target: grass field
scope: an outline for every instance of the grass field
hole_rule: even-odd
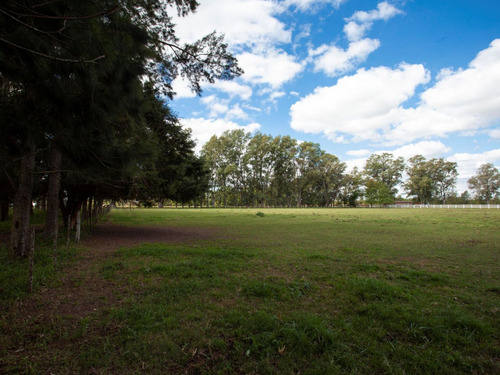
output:
[[[11,314],[17,289],[4,286],[0,289],[4,305],[0,329],[0,372],[10,373],[197,374],[500,374],[500,210],[337,209],[231,210],[199,209],[127,210],[113,210],[106,220],[120,225],[190,227],[204,228],[213,235],[210,239],[164,244],[147,244],[123,249],[95,264],[95,271],[115,288],[116,302],[81,318],[61,315],[45,325],[29,323],[27,319],[16,319]],[[9,272],[20,265],[5,262],[2,254],[2,283],[9,283]],[[58,270],[54,268],[50,287],[57,289]],[[65,259],[66,268],[78,261]]]

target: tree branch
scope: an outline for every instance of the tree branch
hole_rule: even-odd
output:
[[[36,55],[44,57],[50,59],[63,62],[76,63],[94,63],[97,61],[106,57],[105,55],[102,55],[90,60],[86,60],[82,59],[81,60],[69,59],[61,58],[49,55],[39,52],[33,50],[29,48],[21,46],[17,44],[7,40],[3,38],[0,38],[0,42],[1,41],[12,46]]]
[[[114,13],[121,7],[118,3],[115,7],[109,10],[95,14],[91,15],[81,16],[53,16],[41,14],[26,14],[14,12],[12,13],[20,17],[33,18],[51,19],[62,20],[71,20],[69,21],[78,20],[82,20],[94,18]]]

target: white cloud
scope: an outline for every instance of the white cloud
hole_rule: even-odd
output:
[[[183,127],[191,129],[192,133],[192,137],[196,142],[196,146],[195,150],[199,152],[205,143],[214,135],[220,136],[225,130],[242,129],[248,132],[253,132],[261,128],[259,123],[251,123],[247,125],[240,125],[234,122],[221,119],[190,118],[187,119],[181,119],[180,122]]]
[[[366,149],[361,149],[359,150],[351,150],[346,152],[347,155],[356,156],[367,156],[371,154],[371,151]]]
[[[209,110],[209,117],[219,117],[220,114],[226,113],[229,109],[228,102],[219,98],[218,97],[214,95],[209,95],[211,96],[202,97],[201,99],[201,103],[203,103]]]
[[[212,84],[204,84],[203,87],[204,89],[210,87],[227,93],[233,97],[237,96],[244,100],[249,100],[253,94],[252,88],[246,85],[240,84],[232,79],[231,81],[217,81]]]
[[[225,118],[228,119],[241,119],[245,120],[249,117],[247,113],[242,110],[239,104],[237,104],[227,111]]]
[[[500,139],[500,129],[498,128],[490,130],[488,134],[490,135],[488,136],[494,139]]]
[[[480,52],[470,64],[468,69],[455,72],[448,70],[446,74],[441,76],[435,85],[422,94],[422,105],[455,117],[466,116],[483,125],[496,121],[500,118],[500,39],[495,39],[488,48]]]
[[[340,78],[335,86],[327,87],[322,87],[315,89],[314,93],[309,95],[295,103],[290,109],[291,119],[291,127],[296,130],[311,133],[323,133],[332,140],[338,137],[339,133],[351,136],[356,140],[365,140],[380,141],[379,131],[383,129],[387,130],[397,108],[404,102],[413,95],[417,86],[429,81],[429,75],[422,65],[401,64],[396,70],[385,67],[372,68],[368,70],[361,69],[354,75]]]
[[[272,92],[270,96],[270,99],[273,100],[277,99],[286,95],[286,92],[282,91],[274,91],[276,92]]]
[[[346,2],[348,0],[285,0],[284,4],[288,7],[295,6],[298,10],[303,11],[308,11],[317,9],[321,5],[330,4],[337,9],[339,8],[341,4]]]
[[[454,71],[447,69],[441,72],[435,85],[421,94],[422,101],[417,108],[399,109],[394,129],[386,134],[387,140],[396,141],[402,137],[413,139],[435,136],[443,137],[455,132],[470,135],[479,129],[497,125],[500,121],[500,38],[492,42],[488,48],[478,53],[477,57],[470,63],[467,69]]]
[[[263,0],[203,0],[197,9],[196,13],[191,14],[187,17],[174,17],[178,37],[184,42],[193,42],[217,29],[217,32],[225,35],[225,41],[234,46],[267,46],[279,43],[289,43],[291,39],[291,30],[286,30],[286,26],[273,16],[282,11],[282,6],[273,1]]]
[[[303,70],[303,65],[295,61],[295,58],[285,52],[272,49],[270,49],[265,52],[260,54],[248,52],[243,53],[237,56],[240,66],[244,69],[245,73],[242,77],[242,79],[253,84],[267,84],[274,88],[278,88],[285,83],[291,80],[299,73]]]
[[[449,161],[457,162],[459,175],[457,182],[457,191],[461,192],[468,189],[467,182],[468,179],[477,173],[477,170],[482,164],[491,163],[497,166],[500,162],[500,149],[496,149],[475,154],[469,153],[457,153],[446,159]]]
[[[359,170],[357,171],[362,171],[364,167],[366,162],[366,158],[359,158],[355,159],[347,160],[345,162],[347,166],[347,171],[351,172],[354,167],[355,167]]]
[[[368,140],[393,145],[402,145],[415,140],[442,137],[455,133],[469,136],[482,129],[493,137],[499,136],[498,126],[500,122],[500,39],[496,39],[487,49],[480,52],[467,69],[452,70],[446,69],[440,73],[434,85],[421,94],[421,102],[414,108],[403,108],[404,102],[414,96],[415,89],[418,85],[428,83],[430,79],[429,74],[422,65],[403,64],[397,69],[382,67],[358,70],[356,74],[340,78],[335,86],[317,88],[314,93],[300,100],[291,107],[291,126],[296,130],[312,133],[323,133],[333,140],[353,141]]]
[[[368,12],[364,11],[358,11],[353,14],[347,21],[352,21],[357,22],[363,24],[370,23],[377,20],[382,20],[386,21],[395,16],[403,12],[387,2],[384,1],[378,4],[376,9]]]
[[[193,98],[197,96],[195,92],[191,89],[189,85],[182,77],[177,77],[172,83],[172,87],[175,93],[176,93],[175,98]]]
[[[438,158],[450,152],[451,152],[451,148],[439,141],[421,141],[421,142],[405,145],[389,152],[397,156],[401,156],[407,159],[412,157],[416,155],[421,155],[427,158]]]
[[[386,2],[382,2],[377,5],[377,9],[373,10],[369,12],[359,11],[355,13],[350,17],[346,19],[346,23],[344,27],[344,32],[349,44],[346,49],[341,48],[334,44],[328,45],[323,45],[315,49],[310,51],[309,59],[314,60],[314,67],[315,71],[321,71],[330,76],[336,76],[352,70],[361,63],[365,61],[369,55],[380,47],[380,41],[377,39],[364,38],[367,31],[371,28],[374,21],[379,20],[387,20],[403,12]]]
[[[349,21],[344,27],[344,32],[346,36],[347,39],[351,42],[357,41],[362,39],[366,32],[371,26],[371,24],[367,23],[359,24],[353,21]]]
[[[365,61],[368,56],[380,46],[380,42],[376,39],[365,38],[365,39],[350,43],[348,48],[345,50],[334,45],[320,47],[312,52],[315,54],[322,52],[320,56],[314,61],[314,70],[323,72],[329,76],[336,76],[354,69],[356,66]]]

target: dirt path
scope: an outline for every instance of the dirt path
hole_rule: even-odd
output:
[[[213,232],[206,229],[153,226],[124,226],[105,223],[93,229],[92,233],[81,244],[86,248],[71,268],[64,270],[61,280],[61,285],[51,288],[43,288],[33,295],[19,302],[15,309],[22,310],[24,316],[36,317],[36,320],[52,319],[59,317],[80,319],[100,309],[120,303],[118,296],[123,292],[122,287],[102,277],[99,264],[111,257],[119,248],[129,248],[144,243],[156,243],[189,242],[201,239],[214,238]]]

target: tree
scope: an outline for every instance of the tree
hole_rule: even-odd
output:
[[[469,188],[475,192],[475,198],[488,204],[490,203],[490,200],[496,196],[500,188],[500,174],[497,168],[491,163],[486,163],[479,167],[476,174],[468,180],[468,184]]]
[[[249,203],[252,198],[256,200],[261,208],[266,205],[266,201],[270,198],[269,192],[271,180],[273,164],[272,151],[272,137],[269,135],[265,135],[258,132],[250,139],[245,155],[244,161],[248,166],[248,183],[251,197],[247,203]]]
[[[344,178],[340,188],[339,197],[343,205],[347,205],[351,207],[356,207],[358,198],[362,196],[363,192],[361,187],[363,184],[363,177],[362,175],[355,166],[352,171],[344,176]]]
[[[437,159],[435,158],[427,160],[421,155],[417,155],[409,159],[409,166],[405,169],[409,177],[404,186],[408,195],[416,197],[417,201],[422,204],[428,203],[434,199],[439,201],[444,204],[448,198],[454,194],[454,190],[458,174],[457,169],[457,163],[447,161],[442,158]]]
[[[297,153],[297,141],[289,136],[278,136],[273,139],[272,144],[272,161],[273,168],[272,175],[271,190],[275,198],[276,205],[291,207],[293,198],[294,189],[293,189],[295,174],[295,157]]]
[[[366,183],[365,198],[366,202],[370,204],[371,207],[374,204],[385,205],[394,203],[394,193],[389,189],[388,185],[381,181],[378,181],[373,179],[369,179]]]
[[[242,73],[235,58],[228,52],[222,38],[213,33],[194,43],[181,45],[177,39],[167,4],[176,7],[179,14],[184,15],[195,10],[198,4],[193,0],[164,0],[124,1],[91,0],[83,2],[77,0],[40,2],[29,0],[25,1],[9,1],[0,6],[0,78],[2,88],[0,102],[2,109],[0,115],[2,132],[5,136],[4,141],[18,146],[9,156],[19,162],[19,175],[17,179],[11,247],[16,256],[24,256],[27,239],[26,223],[29,223],[29,212],[33,187],[33,166],[39,150],[48,148],[67,153],[61,156],[71,159],[73,166],[87,159],[76,154],[83,149],[94,149],[92,144],[115,138],[118,133],[141,128],[132,126],[141,123],[140,114],[137,107],[143,82],[148,79],[156,84],[156,90],[170,97],[174,94],[171,87],[172,80],[179,75],[185,77],[198,94],[201,90],[200,82],[230,79]],[[96,153],[90,158],[104,166],[105,160],[119,149],[110,147],[107,153]],[[50,163],[49,178],[58,177],[58,163]],[[51,208],[50,222],[57,217]],[[76,145],[68,145],[67,140],[78,141]],[[120,125],[131,126],[131,129],[119,129]],[[57,190],[57,184],[50,184],[53,190]],[[50,193],[51,200],[57,195]]]
[[[396,158],[390,153],[385,152],[381,154],[373,154],[367,159],[364,170],[365,175],[375,180],[383,183],[396,195],[396,187],[401,181],[402,174],[405,166],[404,162],[404,158],[400,157]]]
[[[440,200],[445,205],[447,198],[453,195],[455,187],[458,174],[456,162],[451,162],[447,161],[442,158],[437,159],[431,159],[430,162],[433,166],[433,173],[432,177],[435,184],[435,192],[436,198]]]
[[[324,207],[328,207],[333,204],[334,204],[336,199],[339,194],[341,187],[344,181],[344,172],[346,168],[346,164],[340,161],[337,156],[326,153],[321,155],[318,167],[320,189],[322,197],[322,201],[321,202]]]
[[[406,171],[409,177],[404,186],[408,196],[414,196],[419,204],[424,204],[429,203],[433,196],[433,189],[434,191],[432,176],[432,172],[429,168],[429,162],[421,155],[416,155],[408,160],[409,164],[406,169]]]

